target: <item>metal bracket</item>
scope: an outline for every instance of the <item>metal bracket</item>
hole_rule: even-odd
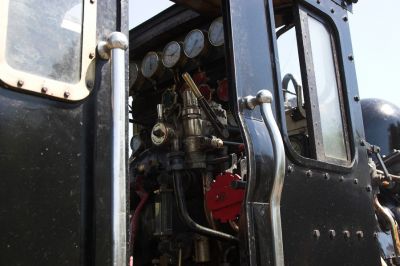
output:
[[[285,172],[285,153],[284,146],[280,131],[273,114],[271,105],[273,101],[273,97],[270,91],[266,90],[262,90],[257,93],[257,96],[248,96],[242,99],[242,107],[252,110],[257,106],[260,105],[260,109],[262,117],[270,135],[274,154],[274,177],[272,190],[270,198],[270,206],[272,230],[273,237],[275,265],[284,266],[284,256],[280,208],[281,196],[284,182]]]

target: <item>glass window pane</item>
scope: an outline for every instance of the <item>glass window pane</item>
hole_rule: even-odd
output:
[[[325,156],[342,160],[347,160],[347,155],[344,137],[343,121],[341,111],[338,92],[338,86],[336,77],[335,66],[333,58],[333,53],[330,33],[324,24],[311,17],[308,17],[308,21],[314,68],[318,101],[321,121],[322,136],[325,153]]]
[[[80,80],[81,64],[81,45],[82,19],[83,9],[82,0],[47,1],[37,0],[11,0],[9,3],[9,11],[6,46],[6,59],[8,64],[15,69],[53,79],[70,83],[76,83]]]

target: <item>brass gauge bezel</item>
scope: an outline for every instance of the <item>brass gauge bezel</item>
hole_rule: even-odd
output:
[[[162,64],[167,68],[173,68],[181,65],[184,63],[185,59],[182,44],[176,41],[172,41],[168,43],[167,43],[164,48],[162,54]],[[174,45],[179,47],[179,51],[177,51],[178,55],[178,59],[173,62],[173,64],[168,64],[168,63],[165,57],[167,56],[167,49],[172,45]]]
[[[149,51],[144,57],[142,61],[141,68],[141,72],[144,77],[148,79],[153,79],[159,77],[161,77],[164,71],[164,67],[161,61],[161,59],[159,53],[153,51]],[[149,73],[148,74],[145,68],[147,66],[145,65],[148,59],[148,58],[152,57],[153,55],[156,59],[155,63],[157,64],[154,71],[152,71]]]
[[[207,34],[203,33],[205,32],[199,29],[194,29],[187,34],[184,40],[183,47],[183,51],[186,56],[191,59],[197,58],[201,56],[206,54],[208,51],[209,46],[209,42],[207,40]],[[203,37],[203,46],[200,51],[194,54],[192,54],[192,51],[188,52],[187,49],[187,47],[189,40],[193,34],[201,34]]]
[[[224,37],[224,26],[222,17],[219,17],[215,19],[211,24],[208,31],[208,38],[211,45],[215,47],[219,47],[223,46],[225,42]],[[214,42],[212,36],[213,33],[215,29],[215,25],[218,23],[220,23],[222,26],[222,41],[218,42]]]

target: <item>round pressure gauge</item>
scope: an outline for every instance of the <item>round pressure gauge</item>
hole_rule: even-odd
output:
[[[212,45],[218,47],[218,46],[222,46],[224,43],[224,29],[223,24],[222,17],[218,17],[220,18],[215,19],[210,26],[208,34],[209,40]]]
[[[205,48],[206,43],[204,34],[201,30],[197,29],[195,29],[188,33],[184,41],[184,52],[186,56],[190,58],[194,58],[201,54]]]
[[[162,70],[162,64],[161,64],[159,55],[155,52],[148,52],[143,59],[141,67],[141,71],[144,77],[149,78],[149,79],[154,77],[158,75]]]
[[[165,47],[163,51],[162,60],[163,65],[168,68],[172,68],[172,67],[176,66],[182,57],[182,50],[181,46],[178,42],[174,41],[168,43]]]

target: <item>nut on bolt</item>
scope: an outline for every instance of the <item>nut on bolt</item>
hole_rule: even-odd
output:
[[[347,240],[350,238],[350,232],[348,230],[344,230],[343,233],[344,239]]]
[[[363,231],[357,231],[356,234],[358,238],[358,239],[362,239],[364,236]]]

